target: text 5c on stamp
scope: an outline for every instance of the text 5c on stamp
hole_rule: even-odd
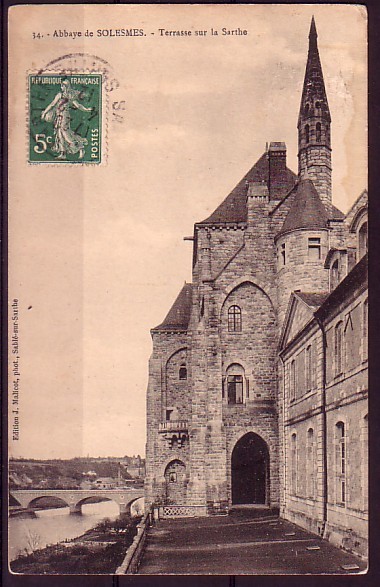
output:
[[[53,75],[29,75],[29,162],[34,163],[42,163],[97,164],[101,163],[102,131],[102,74],[81,74]]]

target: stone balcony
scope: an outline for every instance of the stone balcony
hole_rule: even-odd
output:
[[[159,423],[159,429],[158,431],[162,436],[168,443],[169,448],[182,448],[189,438],[188,431],[188,421],[182,420],[174,420],[172,421],[167,421]]]
[[[164,433],[178,433],[182,432],[187,433],[188,429],[188,421],[182,420],[174,420],[172,421],[167,421],[159,423],[159,432]]]

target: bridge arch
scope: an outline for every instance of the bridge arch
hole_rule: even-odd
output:
[[[63,507],[69,507],[69,502],[62,498],[63,497],[54,496],[48,494],[35,497],[28,502],[27,507],[29,509],[34,509],[38,508],[40,502],[43,500],[45,506],[48,502],[52,509],[56,507],[58,508]]]

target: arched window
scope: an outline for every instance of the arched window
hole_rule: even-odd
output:
[[[296,397],[296,367],[295,360],[292,360],[290,366],[290,401],[294,401]]]
[[[312,428],[310,428],[307,433],[307,457],[306,466],[307,470],[306,473],[307,495],[308,497],[313,499],[315,496],[315,470],[316,464],[315,460],[314,439],[314,432]]]
[[[320,109],[321,107],[321,103],[318,101],[316,101],[315,106],[316,109]]]
[[[321,123],[318,122],[316,125],[316,141],[319,142],[321,141]]]
[[[235,363],[227,367],[225,384],[227,388],[227,403],[231,405],[244,403],[244,389],[247,397],[247,383],[245,380],[245,373],[244,368],[239,364]]]
[[[325,134],[327,142],[330,142],[330,128],[328,124],[326,124],[325,129]]]
[[[336,502],[342,505],[346,504],[346,445],[345,426],[343,422],[338,422],[336,425],[335,435],[336,433],[336,457],[335,461],[336,469]]]
[[[368,247],[368,223],[364,222],[361,226],[358,232],[358,256],[359,260],[366,254]]]
[[[312,374],[313,370],[312,359],[312,348],[310,344],[306,349],[305,358],[305,374],[306,392],[310,391],[312,388]]]
[[[365,361],[368,357],[368,299],[366,299],[363,305],[363,324],[362,333],[363,355],[362,360]]]
[[[308,115],[310,108],[310,107],[309,103],[306,103],[305,108],[305,115]]]
[[[305,126],[305,140],[307,144],[310,142],[310,128],[308,124],[306,125]]]
[[[335,376],[340,375],[343,371],[343,325],[340,321],[335,327],[335,338],[334,342],[335,358]]]
[[[179,380],[186,380],[187,378],[187,368],[185,363],[183,363],[180,365],[179,372]]]
[[[331,282],[331,290],[335,289],[339,283],[339,261],[337,258],[332,265],[331,268],[331,279],[330,284]]]
[[[242,318],[240,306],[234,305],[228,309],[228,331],[231,332],[241,332],[242,330]]]
[[[297,440],[297,436],[294,432],[291,437],[291,493],[296,496],[297,492],[298,470],[298,463]]]

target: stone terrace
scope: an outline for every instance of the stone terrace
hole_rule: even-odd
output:
[[[147,546],[138,574],[203,574],[228,575],[255,574],[261,575],[284,574],[347,574],[363,572],[366,568],[366,562],[333,546],[327,542],[293,524],[279,518],[271,511],[237,510],[227,516],[170,520],[160,520],[149,532]],[[359,567],[350,570],[342,568],[347,565]]]

